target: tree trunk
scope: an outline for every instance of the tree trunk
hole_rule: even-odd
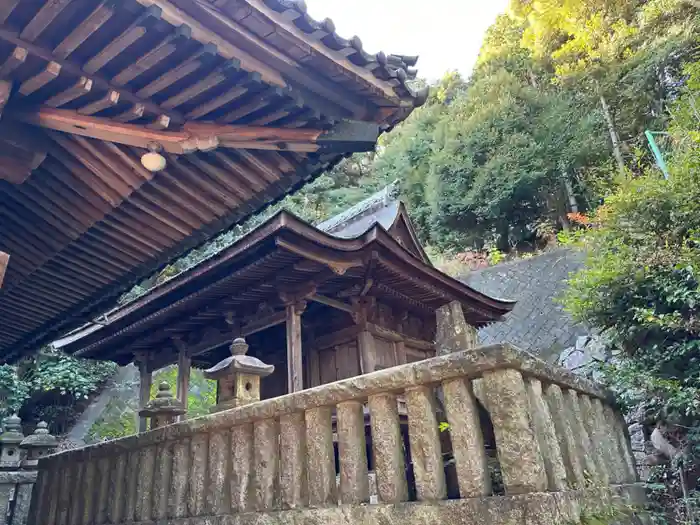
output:
[[[621,174],[625,175],[625,165],[620,145],[620,141],[616,131],[613,118],[606,100],[602,92],[600,95],[600,102],[608,128],[613,148],[613,153],[619,170]]]
[[[570,179],[567,170],[562,170],[564,188],[566,193],[570,211],[573,213],[578,213],[579,209]]]

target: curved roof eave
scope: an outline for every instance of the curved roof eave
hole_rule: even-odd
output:
[[[230,246],[194,267],[153,288],[144,295],[106,314],[103,321],[90,323],[54,342],[55,348],[65,348],[76,345],[80,340],[132,315],[157,300],[175,292],[183,286],[252,249],[258,248],[283,232],[289,232],[299,236],[324,248],[350,253],[365,251],[373,242],[385,249],[438,286],[446,288],[456,300],[475,302],[492,314],[495,320],[513,309],[515,301],[492,298],[449,276],[417,258],[393,238],[384,227],[375,224],[362,234],[350,239],[338,238],[320,230],[293,214],[285,210],[281,210],[256,229],[246,235]]]

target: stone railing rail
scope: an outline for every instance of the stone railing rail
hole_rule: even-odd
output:
[[[425,514],[430,506],[454,513],[459,502],[447,501],[447,487],[438,419],[443,414],[447,421],[460,501],[490,502],[493,492],[478,410],[480,401],[490,416],[506,495],[513,498],[537,497],[541,508],[561,508],[561,501],[545,500],[555,493],[581,493],[584,487],[634,484],[637,475],[624,428],[605,391],[594,384],[505,344],[446,355],[365,375],[168,426],[150,432],[42,458],[28,523],[39,525],[93,525],[131,523],[210,523],[210,517],[228,516],[222,523],[296,524],[310,518],[316,524],[398,522],[432,523],[435,518],[450,524],[450,516]],[[364,406],[368,407],[378,505],[367,505],[370,497]],[[402,395],[406,403],[412,476],[408,479],[397,397]],[[414,484],[416,502],[402,504],[409,500],[409,484]],[[482,507],[478,512],[507,512],[501,508]],[[337,440],[339,485],[333,440]],[[299,510],[314,514],[302,518]]]

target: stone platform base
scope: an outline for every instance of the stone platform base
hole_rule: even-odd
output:
[[[205,517],[145,522],[139,525],[370,525],[572,525],[577,523],[583,511],[604,510],[612,505],[639,506],[645,502],[644,489],[641,484],[612,487],[608,490],[593,490],[552,493],[538,493],[510,496],[501,496],[433,502],[410,502],[393,505],[348,505],[318,509],[305,509],[263,513],[247,513],[227,516]]]

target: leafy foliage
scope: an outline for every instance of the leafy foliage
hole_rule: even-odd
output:
[[[45,349],[34,358],[23,362],[16,366],[4,365],[0,367],[0,392],[6,400],[0,405],[0,416],[4,417],[18,411],[24,420],[45,419],[53,423],[53,428],[60,430],[75,417],[77,411],[89,398],[116,370],[116,364],[77,359],[56,351]]]
[[[133,396],[127,397],[112,398],[99,420],[98,419],[89,431],[88,436],[90,441],[95,442],[119,438],[136,433],[136,426],[138,406],[138,399]],[[188,399],[188,417],[192,418],[207,415],[216,403],[216,382],[205,379],[200,370],[194,369],[191,372]],[[151,392],[151,398],[157,394],[158,385],[164,380],[171,386],[176,385],[177,375],[177,366],[172,366],[163,369],[154,374]]]
[[[700,454],[700,257],[700,151],[697,132],[700,120],[693,107],[700,83],[700,69],[696,61],[685,68],[689,78],[685,89],[672,108],[674,119],[670,128],[674,149],[669,164],[671,175],[670,180],[664,180],[657,171],[649,171],[639,177],[623,181],[618,189],[586,224],[588,228],[574,239],[588,254],[586,268],[572,277],[565,301],[568,309],[579,319],[601,330],[616,353],[615,359],[604,367],[605,376],[624,404],[642,408],[649,423],[666,422],[671,430],[669,436],[681,454],[655,475],[658,482],[652,485],[652,495],[674,523],[696,523],[693,515],[694,487],[687,484],[683,476],[699,479],[698,462]]]

